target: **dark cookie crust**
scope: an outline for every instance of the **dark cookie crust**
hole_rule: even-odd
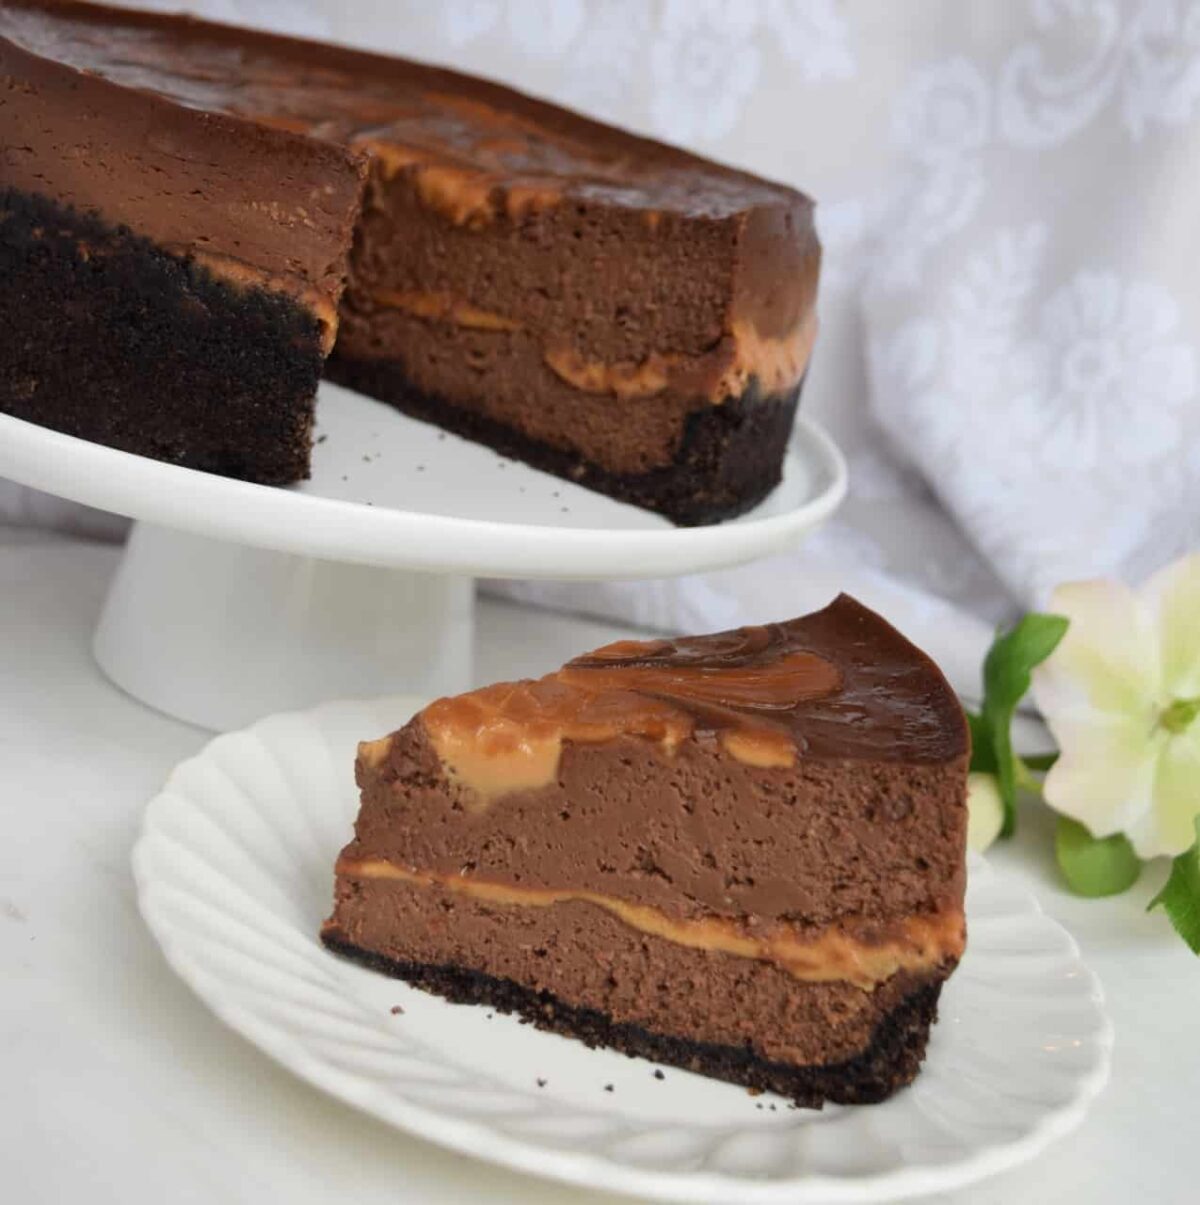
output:
[[[414,389],[400,365],[388,360],[349,359],[335,351],[326,367],[326,375],[335,382],[390,403],[409,415],[435,424],[526,463],[618,499],[662,514],[680,526],[695,526],[731,518],[748,511],[764,499],[780,481],[784,456],[804,381],[782,398],[763,398],[755,380],[741,397],[716,405],[706,405],[689,415],[677,455],[670,465],[641,474],[616,474],[569,452],[527,436],[495,420]]]
[[[696,1042],[649,1031],[635,1024],[616,1022],[598,1010],[568,1005],[547,992],[536,992],[517,983],[464,968],[397,961],[360,948],[327,929],[321,939],[330,950],[456,1003],[485,1004],[504,1013],[515,1013],[539,1028],[581,1040],[590,1047],[603,1046],[757,1090],[776,1092],[803,1107],[820,1108],[824,1103],[853,1104],[878,1103],[913,1081],[924,1058],[930,1027],[936,1019],[941,979],[920,987],[881,1021],[868,1048],[855,1058],[833,1065],[797,1067],[762,1059],[751,1048]]]
[[[0,196],[0,412],[112,447],[201,470],[268,484],[291,483],[307,477],[314,398],[323,360],[318,319],[291,298],[268,290],[228,285],[196,263],[170,254],[128,230],[11,188]]]

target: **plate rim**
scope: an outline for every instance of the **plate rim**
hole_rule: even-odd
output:
[[[151,868],[158,815],[185,799],[171,787],[194,763],[202,763],[215,747],[250,734],[259,736],[265,726],[305,719],[321,724],[321,717],[354,709],[367,713],[390,701],[419,702],[413,695],[380,698],[331,700],[309,709],[271,714],[242,729],[216,736],[172,770],[161,790],[146,804],[131,858],[139,912],[171,969],[221,1022],[298,1078],[346,1104],[439,1147],[523,1173],[576,1186],[678,1202],[723,1202],[734,1199],[749,1205],[841,1205],[898,1200],[965,1187],[1024,1163],[1079,1126],[1110,1078],[1114,1030],[1100,980],[1083,959],[1078,943],[1065,927],[1048,915],[1032,892],[1017,886],[1028,914],[1036,915],[1065,939],[1066,957],[1074,961],[1088,983],[1088,998],[1101,1024],[1093,1040],[1099,1054],[1096,1065],[1075,1081],[1072,1099],[1018,1139],[989,1145],[954,1163],[903,1167],[866,1175],[838,1176],[816,1173],[764,1181],[715,1172],[656,1171],[619,1163],[591,1152],[563,1151],[500,1132],[490,1126],[379,1092],[373,1084],[309,1053],[283,1030],[207,989],[211,974],[192,964],[169,925],[154,913],[157,888]],[[969,874],[1003,878],[980,854],[968,854]]]
[[[798,414],[786,454],[789,462],[805,464],[814,474],[813,490],[800,505],[782,513],[698,526],[639,529],[512,523],[386,507],[237,480],[111,448],[0,413],[0,475],[79,503],[195,534],[270,550],[337,561],[438,572],[465,572],[480,576],[607,578],[690,573],[742,563],[780,551],[828,518],[846,498],[849,473],[844,455],[824,427],[806,414]]]

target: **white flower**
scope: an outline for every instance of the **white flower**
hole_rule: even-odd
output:
[[[1162,288],[1147,282],[1134,282],[1125,288],[1112,272],[1083,271],[1047,300],[1041,311],[1042,387],[1026,395],[1027,405],[1017,408],[1013,422],[1037,437],[1039,456],[1052,468],[1090,467],[1111,456],[1129,463],[1143,464],[1171,450],[1179,438],[1181,412],[1196,392],[1195,358],[1191,346],[1171,339],[1178,324],[1178,306]]]
[[[995,775],[983,772],[973,772],[968,775],[968,822],[967,845],[970,850],[982,853],[998,838],[1003,823],[1004,807]]]
[[[662,12],[661,29],[650,54],[653,81],[652,114],[658,131],[673,142],[690,143],[717,140],[732,130],[758,77],[760,60],[753,36],[757,13],[756,6],[734,0],[667,0]]]
[[[1062,752],[1043,785],[1048,804],[1085,825],[1096,838],[1124,832],[1141,858],[1180,854],[1194,842],[1193,818],[1200,812],[1200,553],[1194,553],[1158,572],[1137,593],[1118,583],[1100,580],[1063,585],[1053,593],[1049,608],[1071,620],[1064,642],[1034,675],[1034,696]]]

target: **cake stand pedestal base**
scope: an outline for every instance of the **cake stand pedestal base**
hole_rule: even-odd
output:
[[[846,492],[846,463],[819,425],[799,415],[779,486],[756,509],[731,522],[688,529],[502,456],[350,391],[322,382],[317,397],[311,477],[288,488],[271,488],[122,452],[0,413],[0,477],[137,520],[94,639],[95,656],[104,672],[130,695],[174,717],[214,730],[241,729],[267,713],[307,709],[328,698],[459,693],[473,685],[473,584],[474,578],[608,580],[676,576],[729,567],[788,550],[834,511]]]
[[[205,728],[220,731],[239,728],[268,713],[311,706],[329,698],[385,695],[400,691],[426,696],[460,692],[472,683],[474,581],[468,577],[341,563],[240,545],[141,522],[134,526],[94,636],[94,655],[104,673],[123,690],[160,711]]]

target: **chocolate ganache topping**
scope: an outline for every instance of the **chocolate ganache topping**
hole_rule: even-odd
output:
[[[712,734],[735,759],[757,767],[791,767],[800,756],[855,759],[894,755],[920,763],[951,758],[967,748],[962,718],[939,670],[890,628],[881,641],[877,620],[868,634],[865,608],[843,596],[823,611],[793,623],[743,628],[714,636],[612,644],[576,660],[544,678],[497,685],[429,705],[420,718],[448,773],[483,806],[506,793],[547,785],[556,774],[564,742],[601,743],[623,735],[649,740],[668,757],[688,738]],[[369,762],[380,762],[389,748],[388,739],[363,746],[361,755]]]

